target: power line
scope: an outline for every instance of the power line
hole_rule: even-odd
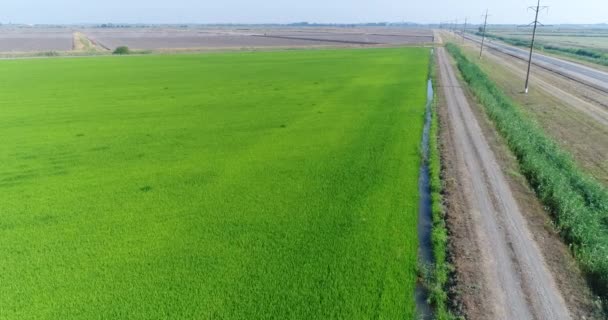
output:
[[[462,41],[464,45],[465,39],[465,35],[467,24],[468,16],[466,19],[465,17],[464,28],[463,26],[462,37]]]
[[[529,24],[534,24],[532,38],[530,46],[529,58],[526,78],[525,87],[525,93],[527,94],[529,90],[529,79],[533,54],[533,50],[534,46],[536,30],[537,30],[537,25],[539,24],[543,25],[538,20],[538,16],[541,10],[548,9],[548,7],[546,6],[540,6],[540,0],[538,0],[537,5],[536,7],[529,7],[528,9],[534,10],[535,12],[535,20],[531,23]]]
[[[484,20],[484,24],[482,32],[482,39],[480,53],[480,59],[482,56],[485,39],[487,23],[488,13],[488,9],[486,9],[486,13],[481,17],[485,17]]]

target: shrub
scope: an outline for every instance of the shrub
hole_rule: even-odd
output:
[[[130,49],[126,46],[118,46],[113,52],[113,54],[120,55],[124,55],[129,54],[131,53]]]
[[[42,52],[38,54],[39,56],[54,57],[61,55],[58,52],[54,51],[44,51],[46,52]]]
[[[496,126],[501,135],[504,136],[510,148],[517,158],[522,172],[537,194],[539,198],[552,214],[563,237],[569,244],[597,293],[604,297],[608,297],[608,193],[604,186],[580,170],[576,165],[569,154],[560,149],[556,143],[546,136],[538,125],[521,114],[517,105],[504,95],[478,66],[467,59],[455,44],[448,44],[447,49],[455,59],[463,77]]]

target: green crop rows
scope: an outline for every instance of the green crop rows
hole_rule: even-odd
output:
[[[577,258],[587,273],[596,292],[604,296],[608,296],[608,192],[601,184],[581,171],[570,157],[548,138],[536,124],[523,116],[516,105],[499,90],[476,64],[468,60],[455,44],[448,44],[448,50],[456,60],[461,74],[509,144],[510,148],[517,157],[522,171],[540,199],[553,214],[564,237],[570,244]]]
[[[324,50],[165,56],[140,56],[0,61],[0,211],[0,319],[107,319],[130,318],[153,319],[372,319],[413,319],[414,311],[413,293],[416,280],[418,181],[429,50],[421,48],[398,49]]]

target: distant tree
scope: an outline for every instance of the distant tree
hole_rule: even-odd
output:
[[[53,57],[61,55],[58,52],[54,51],[45,51],[47,52],[42,52],[38,54],[42,56]]]
[[[118,55],[125,55],[130,53],[130,49],[126,46],[119,46],[114,50],[113,54]]]

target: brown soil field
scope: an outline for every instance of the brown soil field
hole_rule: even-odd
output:
[[[24,52],[47,51],[66,51],[72,49],[73,41],[72,31],[66,28],[64,29],[17,28],[13,29],[5,28],[0,28],[0,52]]]
[[[149,28],[77,28],[73,27],[57,28],[27,27],[0,27],[0,52],[9,53],[22,52],[68,51],[82,47],[80,39],[86,39],[101,50],[112,50],[120,46],[126,46],[136,50],[182,50],[215,49],[266,48],[298,48],[332,46],[330,47],[377,45],[412,45],[432,43],[434,38],[431,30],[407,28],[373,27],[367,28],[328,28],[306,27],[299,28],[289,27],[265,28],[192,28],[185,29],[153,27]],[[78,37],[74,38],[75,33]]]
[[[327,45],[327,43],[317,41],[285,39],[252,36],[244,35],[200,35],[192,34],[142,33],[129,33],[120,32],[116,33],[88,33],[89,37],[107,49],[113,49],[120,46],[127,46],[133,49],[141,49],[145,50],[181,48],[235,48],[258,47],[293,46],[310,46]]]
[[[190,29],[186,30],[156,29],[147,29],[131,30],[114,29],[106,30],[98,29],[86,30],[85,32],[89,37],[105,47],[110,49],[120,46],[128,46],[134,49],[152,50],[159,49],[194,48],[233,48],[266,47],[296,47],[350,45],[376,45],[381,44],[388,45],[432,43],[434,34],[428,30],[383,28],[365,29],[326,29],[304,28],[298,29],[277,28],[275,29]]]
[[[282,30],[278,31],[272,30],[266,34],[273,36],[281,36],[299,38],[310,38],[328,41],[361,42],[366,42],[382,44],[416,44],[429,43],[433,41],[433,33],[428,30],[419,29],[368,28],[370,29],[323,29],[310,31],[308,30]]]

